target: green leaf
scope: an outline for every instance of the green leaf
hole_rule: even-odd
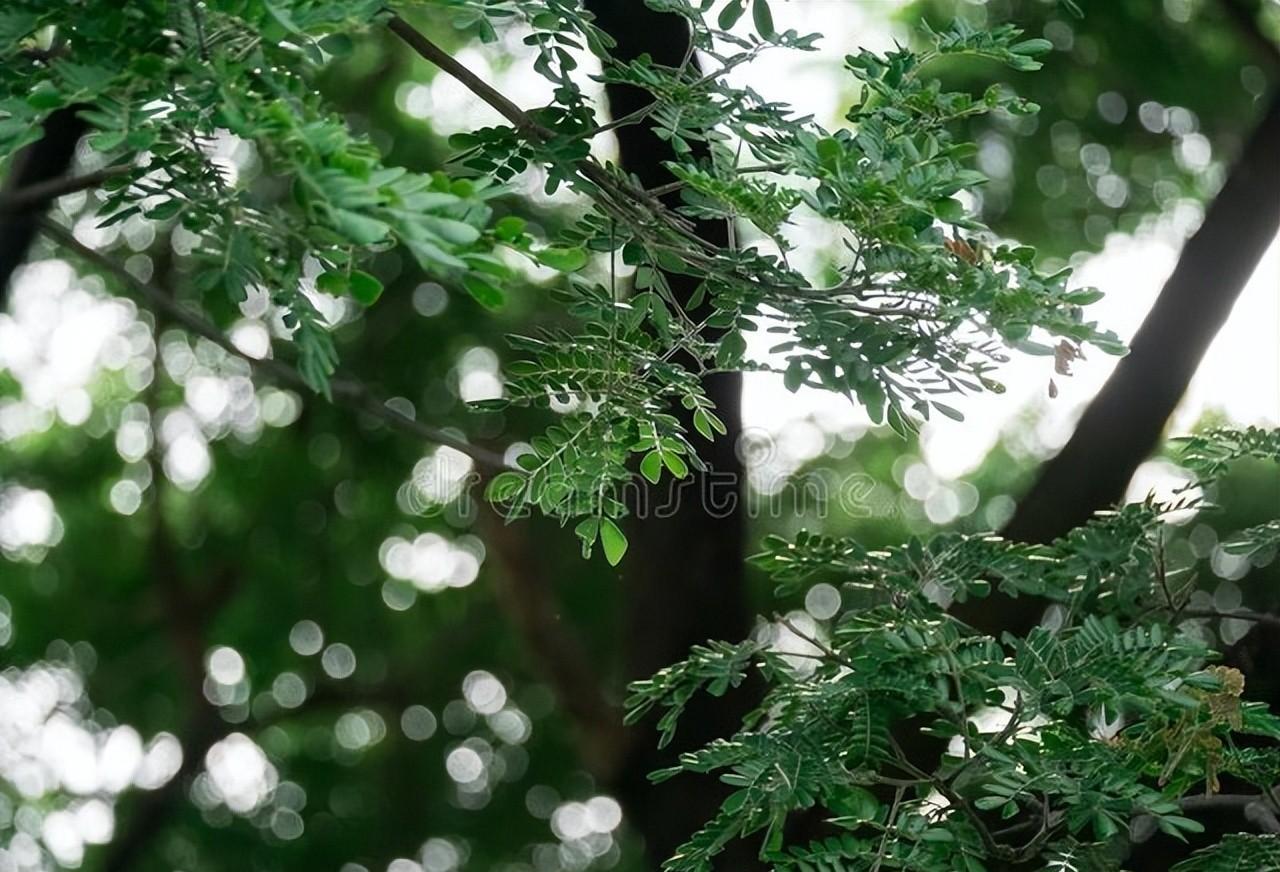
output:
[[[683,478],[687,476],[689,471],[686,462],[679,455],[672,452],[662,452],[662,458],[664,463],[669,471],[677,478]]]
[[[789,391],[793,393],[797,392],[804,382],[806,375],[805,367],[803,359],[799,357],[793,357],[788,362],[788,364],[783,374],[783,383],[785,388]]]
[[[384,222],[347,209],[333,208],[330,213],[336,230],[358,245],[369,245],[385,240],[390,232],[390,225]]]
[[[512,471],[505,471],[492,478],[486,490],[487,498],[493,502],[504,502],[512,499],[520,493],[524,487],[526,479],[519,473]]]
[[[354,42],[349,35],[342,33],[332,33],[319,40],[319,46],[327,53],[331,55],[338,56],[350,54],[354,47]]]
[[[342,271],[332,270],[320,274],[316,277],[315,284],[317,290],[333,296],[342,296],[347,292],[349,284],[347,274]]]
[[[948,405],[936,402],[932,402],[930,405],[939,412],[951,419],[962,423],[965,419],[964,413]]]
[[[1102,299],[1105,295],[1103,292],[1095,288],[1083,288],[1078,290],[1072,291],[1064,295],[1063,299],[1072,304],[1082,306],[1090,305]]]
[[[834,138],[828,137],[817,140],[814,146],[814,150],[821,164],[828,169],[836,170],[844,150],[839,141]]]
[[[747,344],[745,338],[737,331],[731,331],[722,338],[716,356],[717,364],[722,367],[731,367],[739,362],[746,350]]]
[[[709,413],[702,409],[698,409],[694,412],[693,419],[693,423],[696,430],[705,438],[709,440],[713,440],[715,435],[716,429],[713,417]]]
[[[120,146],[125,142],[127,135],[127,131],[106,131],[90,136],[88,141],[95,150],[104,152],[112,150]]]
[[[588,263],[588,257],[585,251],[580,248],[547,248],[535,253],[536,259],[545,266],[561,272],[570,273],[581,269]]]
[[[65,103],[65,99],[52,82],[43,81],[37,83],[31,90],[27,97],[27,103],[33,108],[41,110],[47,110],[59,108]]]
[[[854,387],[859,400],[864,406],[870,419],[875,423],[882,423],[885,419],[885,413],[887,398],[884,388],[877,380],[867,380],[859,383]]]
[[[494,233],[497,238],[506,242],[512,242],[519,238],[524,232],[526,225],[525,219],[515,216],[505,216],[497,221],[494,226]]]
[[[490,309],[496,309],[501,308],[505,301],[505,296],[501,290],[481,277],[473,274],[463,276],[462,282],[463,286],[473,298],[483,306]]]
[[[628,549],[628,540],[621,530],[611,518],[601,517],[599,525],[599,537],[608,563],[612,566],[617,566],[620,562]]]
[[[173,198],[162,202],[146,211],[146,217],[152,220],[161,221],[169,219],[180,213],[187,205],[184,201],[176,198]]]
[[[1040,38],[1026,40],[1012,45],[1009,50],[1015,54],[1031,56],[1039,55],[1047,53],[1053,50],[1053,43],[1046,39]]]
[[[720,29],[729,31],[745,12],[745,0],[731,0],[721,11],[717,19],[717,23]]]
[[[760,36],[769,39],[776,36],[772,15],[767,0],[754,0],[752,9],[753,21],[756,30]]]
[[[600,528],[600,520],[594,517],[582,520],[575,528],[575,534],[580,538],[582,549],[582,555],[584,559],[589,558],[592,552],[594,544],[599,534]]]
[[[419,215],[416,220],[426,229],[448,242],[457,245],[468,245],[478,240],[481,232],[473,226],[464,222],[432,215]]]
[[[642,460],[640,466],[640,473],[649,481],[655,484],[660,480],[663,463],[661,453],[655,450],[648,453]]]
[[[351,273],[349,279],[349,292],[362,305],[369,306],[376,302],[383,291],[383,285],[381,281],[369,273],[357,270]]]
[[[966,214],[963,204],[955,198],[945,198],[933,202],[931,206],[933,214],[941,220],[950,223],[958,223],[965,220]]]

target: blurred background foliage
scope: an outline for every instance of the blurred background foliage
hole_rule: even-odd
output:
[[[977,26],[1009,21],[1054,43],[1050,75],[1012,77],[992,64],[956,64],[940,73],[951,86],[977,91],[1000,80],[1042,107],[1038,115],[977,123],[969,134],[980,146],[978,165],[993,179],[984,192],[982,212],[996,230],[1036,246],[1044,255],[1064,260],[1076,253],[1101,248],[1110,232],[1133,233],[1158,216],[1191,207],[1178,218],[1184,233],[1194,228],[1200,213],[1190,206],[1216,195],[1229,167],[1259,117],[1270,80],[1268,51],[1253,44],[1257,34],[1280,32],[1280,5],[1268,1],[1256,10],[1234,0],[1091,0],[1077,4],[1078,14],[1065,4],[1019,0],[994,0],[984,3],[918,0],[904,11],[904,20],[941,25],[958,15]],[[1258,16],[1257,31],[1241,25],[1240,16]]]
[[[600,555],[584,562],[570,533],[541,518],[504,526],[459,494],[471,466],[460,454],[412,442],[370,418],[251,382],[240,363],[122,303],[76,298],[65,268],[43,262],[20,277],[0,345],[80,307],[107,313],[120,329],[94,361],[80,398],[38,408],[22,398],[32,388],[15,366],[0,376],[0,871],[60,865],[100,869],[531,870],[653,867],[610,786],[590,774],[589,752],[549,682],[510,579],[526,573],[554,605],[553,627],[568,628],[608,702],[620,702],[625,663],[621,586]],[[1077,18],[1058,2],[921,0],[903,8],[883,3],[882,28],[965,17],[978,24],[1010,20],[1056,46],[1043,73],[1009,82],[1043,107],[1038,118],[997,121],[974,130],[980,167],[992,177],[981,207],[998,231],[1065,261],[1163,216],[1190,233],[1252,126],[1276,74],[1223,4],[1204,0],[1092,0]],[[800,418],[744,440],[750,548],[766,533],[812,529],[882,545],[945,527],[974,531],[1000,528],[1043,457],[1032,410],[1006,424],[1004,437],[977,468],[953,481],[932,472],[916,445],[889,433]],[[369,312],[334,311],[342,360],[404,406],[499,447],[543,426],[530,411],[467,413],[462,402],[497,390],[507,334],[547,320],[546,287],[534,273],[496,315],[426,279],[411,261],[389,252],[373,265],[388,290]],[[368,36],[330,70],[323,87],[357,129],[369,132],[394,164],[433,170],[448,161],[447,128],[435,123],[436,73],[387,36]],[[1220,535],[1270,518],[1280,494],[1276,470],[1242,466],[1217,485],[1220,508],[1177,527],[1169,559],[1212,558],[1198,585],[1221,606],[1280,607],[1274,554],[1242,561],[1214,551]],[[573,201],[535,196],[537,178],[498,207],[552,229],[575,213]],[[158,280],[174,283],[168,240],[126,224],[121,251],[151,261]],[[826,593],[781,601],[751,576],[750,600],[760,614],[790,611],[819,623],[827,612]],[[978,89],[1005,74],[993,65],[938,69],[950,85]],[[474,34],[420,17],[442,46],[465,50]],[[484,52],[496,75],[529,76],[502,47]],[[1263,34],[1277,35],[1280,5],[1268,0],[1253,11]],[[242,327],[256,318],[253,299],[225,319]],[[1248,628],[1209,626],[1231,644]],[[120,844],[144,840],[126,867]],[[1169,459],[1147,470],[1178,480]],[[189,785],[189,802],[161,784]],[[58,301],[36,299],[61,282]],[[213,733],[201,712],[216,709]],[[831,89],[846,87],[833,67]]]

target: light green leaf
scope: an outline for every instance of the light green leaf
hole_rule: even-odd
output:
[[[628,540],[621,530],[611,518],[601,517],[599,525],[599,535],[607,562],[612,566],[617,566],[620,562],[628,549]]]
[[[501,290],[481,277],[473,274],[462,277],[463,286],[473,298],[483,306],[490,309],[496,309],[501,308],[505,301],[505,296]]]
[[[390,232],[390,226],[384,222],[347,209],[333,208],[331,214],[335,229],[353,242],[359,245],[369,245],[385,240]]]
[[[586,252],[579,248],[547,248],[535,253],[536,259],[544,265],[558,271],[568,273],[580,270],[587,264],[588,260]]]
[[[657,451],[650,451],[642,460],[640,466],[640,473],[649,481],[655,484],[660,480],[663,463],[661,454]]]
[[[377,301],[383,291],[383,285],[380,280],[369,273],[357,270],[351,273],[349,279],[349,289],[351,296],[363,305],[368,306]]]
[[[324,293],[336,296],[341,296],[347,292],[349,283],[346,273],[338,270],[330,270],[317,276],[315,282],[316,289]]]
[[[599,534],[600,528],[600,519],[592,517],[584,520],[577,524],[574,531],[581,541],[583,559],[589,558],[592,552],[594,544]]]

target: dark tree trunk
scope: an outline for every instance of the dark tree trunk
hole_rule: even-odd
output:
[[[729,432],[701,451],[713,473],[705,476],[692,475],[676,488],[667,481],[647,493],[647,512],[633,524],[632,547],[638,558],[629,562],[625,579],[626,636],[624,669],[628,680],[646,677],[687,655],[690,646],[712,639],[740,639],[750,631],[750,614],[744,584],[745,535],[741,505],[742,466],[735,449],[741,429],[740,410],[741,377],[734,374],[710,377],[704,384]],[[672,747],[658,751],[651,721],[632,738],[618,786],[632,823],[645,838],[648,856],[655,867],[716,812],[727,791],[711,778],[676,779],[661,785],[649,784],[647,773],[672,763],[679,751],[734,732],[744,709],[740,700],[702,700],[689,708]],[[636,0],[589,0],[587,4],[602,28],[617,40],[616,58],[627,61],[647,52],[659,65],[678,66],[688,50],[690,34],[679,16],[654,12]],[[673,180],[661,163],[675,158],[672,149],[642,124],[617,129],[622,166],[648,189]],[[646,105],[651,97],[637,88],[609,86],[610,115],[617,119]],[[754,862],[754,850],[735,844],[725,853],[725,868],[743,869]],[[727,244],[727,230],[722,222],[699,222],[697,233],[719,246]],[[690,299],[698,281],[682,275],[667,276],[678,299]],[[687,411],[675,410],[694,434]]]
[[[1037,484],[1024,496],[1004,533],[1018,540],[1046,542],[1087,521],[1092,514],[1120,499],[1135,469],[1154,449],[1166,423],[1184,393],[1203,356],[1280,227],[1280,96],[1275,97],[1197,231],[1186,243],[1176,267],[1131,344],[1131,350],[1087,409],[1066,447],[1042,468]]]
[[[1131,343],[1131,350],[1087,408],[1065,448],[1042,467],[1037,482],[1022,499],[1002,534],[1013,540],[1046,543],[1087,522],[1094,513],[1119,501],[1139,464],[1150,455],[1209,346],[1262,257],[1280,230],[1280,97],[1275,96],[1197,231],[1185,244],[1175,269]],[[955,607],[954,613],[985,633],[1024,633],[1039,620],[1043,604],[1034,598],[993,597]]]
[[[76,146],[86,129],[85,122],[78,117],[79,106],[70,106],[54,112],[45,120],[43,137],[25,148],[15,156],[3,190],[5,194],[23,190],[58,178],[66,174],[73,160]],[[46,201],[11,211],[0,210],[0,308],[5,304],[12,275],[25,260],[38,229],[38,223],[50,204]]]

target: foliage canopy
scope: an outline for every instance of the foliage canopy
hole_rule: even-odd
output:
[[[791,391],[810,386],[844,395],[904,436],[930,415],[962,416],[944,397],[1001,389],[997,368],[1015,351],[1052,359],[1062,372],[1085,346],[1121,354],[1117,338],[1083,317],[1098,291],[1070,286],[1070,271],[1042,272],[1033,249],[995,237],[970,210],[985,177],[971,167],[976,148],[955,131],[977,117],[1026,118],[1039,108],[1004,85],[975,94],[945,91],[930,71],[951,59],[977,57],[1029,74],[1053,45],[1006,25],[978,30],[962,22],[925,35],[929,47],[848,56],[860,98],[833,132],[727,75],[767,51],[812,49],[818,35],[776,30],[767,0],[645,0],[688,26],[692,47],[678,67],[613,57],[613,41],[578,3],[565,0],[442,0],[415,4],[485,39],[519,26],[538,53],[534,69],[554,85],[554,103],[526,111],[499,94],[408,21],[376,2],[230,0],[128,3],[15,0],[0,15],[0,151],[35,145],[51,112],[71,112],[90,127],[80,178],[107,193],[67,230],[49,219],[47,235],[121,289],[287,386],[303,385],[472,456],[487,472],[489,497],[513,519],[535,510],[575,529],[587,557],[598,543],[610,565],[625,559],[625,487],[638,473],[652,483],[702,470],[697,441],[725,434],[702,379],[717,372],[776,371]],[[1242,683],[1189,628],[1185,579],[1165,572],[1162,523],[1187,503],[1128,505],[1045,547],[952,533],[874,551],[854,541],[808,535],[770,540],[756,562],[787,592],[820,580],[840,586],[842,609],[818,636],[785,623],[741,643],[715,642],[631,689],[632,717],[659,708],[668,739],[686,703],[703,689],[717,696],[759,674],[766,694],[741,728],[654,776],[715,772],[736,791],[669,864],[672,870],[704,870],[731,839],[757,838],[763,859],[782,869],[984,870],[1041,863],[1054,870],[1120,869],[1129,834],[1152,826],[1175,836],[1198,830],[1186,798],[1216,791],[1225,772],[1258,788],[1248,802],[1275,823],[1276,748],[1244,737],[1280,740],[1280,718],[1241,698]],[[383,288],[375,257],[392,249],[406,252],[424,272],[488,309],[501,310],[519,270],[533,262],[561,274],[547,306],[556,326],[512,339],[502,398],[478,402],[477,409],[552,408],[560,417],[514,458],[383,405],[364,384],[343,374],[316,296],[330,293],[376,310]],[[354,134],[316,87],[323,70],[370,30],[388,30],[468,88],[509,122],[455,135],[453,172],[419,173],[389,163],[371,139]],[[590,148],[609,129],[648,123],[674,150],[670,184],[652,190]],[[579,219],[551,236],[500,207],[511,179],[533,165],[544,169],[548,194],[566,185],[588,205]],[[96,231],[136,219],[182,245],[174,275],[155,277],[113,263],[91,245]],[[1025,637],[979,635],[947,612],[948,605],[997,592],[1049,599],[1049,619]],[[246,355],[217,326],[255,290],[265,290],[290,333],[268,359]],[[1244,454],[1280,459],[1276,434],[1220,431],[1190,439],[1184,456],[1210,477]],[[1177,865],[1179,871],[1276,866],[1276,836],[1237,834]],[[603,123],[579,72],[590,60],[596,83],[633,85],[651,96],[644,110]],[[787,227],[799,215],[831,226],[840,250],[819,257],[795,247]],[[839,834],[801,843],[788,840],[787,825],[812,809]],[[230,136],[253,147],[250,172],[232,171],[214,152]],[[1240,533],[1241,553],[1276,547],[1275,523]],[[730,245],[711,245],[693,230],[700,220],[727,221]],[[926,760],[902,742],[904,730],[937,740],[944,751]],[[774,335],[768,355],[750,356],[745,333]],[[803,638],[806,653],[779,651],[782,629]],[[691,299],[672,290],[672,274],[697,280]],[[689,411],[690,433],[673,408]]]

